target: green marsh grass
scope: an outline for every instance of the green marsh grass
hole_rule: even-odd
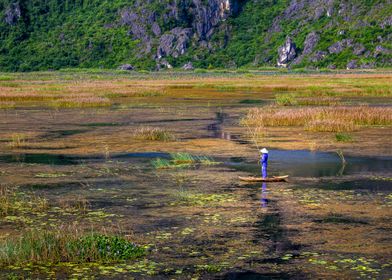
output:
[[[133,138],[140,140],[157,141],[164,141],[162,142],[175,141],[176,137],[170,132],[164,129],[155,127],[141,127],[136,129],[133,133]]]
[[[275,97],[275,101],[277,105],[282,106],[297,106],[295,105],[304,106],[335,106],[340,104],[340,99],[336,97],[322,96],[315,97],[313,96],[309,96],[306,94],[288,93],[284,93],[286,94],[277,94]]]
[[[290,93],[288,94],[277,94],[275,97],[276,103],[281,106],[292,106],[297,105],[297,100],[294,94]]]
[[[102,234],[93,232],[86,234],[82,234],[77,229],[67,230],[62,229],[57,231],[37,230],[25,231],[21,236],[15,237],[10,237],[4,240],[0,241],[0,265],[31,264],[54,264],[63,262],[82,263],[94,262],[105,263],[112,263],[142,257],[145,253],[145,249],[119,236]]]
[[[188,153],[173,153],[171,154],[170,155],[171,159],[165,159],[159,158],[157,159],[152,162],[153,166],[157,169],[161,169],[182,168],[187,168],[199,165],[207,166],[219,164],[220,163],[216,162],[211,158],[207,156],[194,156]]]
[[[353,139],[351,135],[347,133],[336,133],[335,136],[335,140],[338,142],[351,142]]]

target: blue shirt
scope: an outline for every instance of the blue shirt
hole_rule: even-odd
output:
[[[262,156],[260,160],[260,163],[265,166],[267,166],[268,162],[268,154],[262,154]]]

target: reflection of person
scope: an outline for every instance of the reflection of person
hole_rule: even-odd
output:
[[[268,206],[267,191],[267,186],[265,182],[263,182],[262,185],[262,189],[261,202],[261,206],[262,208],[266,208]]]
[[[268,160],[268,150],[266,148],[262,148],[264,149],[260,150],[261,156],[260,160],[261,168],[261,172],[262,178],[267,178],[267,174]]]

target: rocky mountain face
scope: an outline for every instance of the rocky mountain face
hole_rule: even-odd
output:
[[[254,67],[268,65],[284,67],[366,68],[392,66],[392,0],[347,1],[325,0],[132,0],[70,0],[64,1],[50,0],[46,1],[30,0],[0,0],[0,70],[36,70],[78,66],[85,67],[113,67],[129,70],[141,68],[152,69],[183,67],[189,69],[195,67],[234,67],[245,66]]]
[[[221,23],[236,12],[238,7],[238,2],[235,0],[210,0],[206,1],[198,0],[190,1],[175,1],[168,4],[167,8],[163,14],[159,14],[155,11],[148,8],[150,3],[142,1],[138,1],[131,7],[124,8],[120,13],[121,17],[120,23],[128,27],[130,36],[135,40],[140,41],[139,46],[139,56],[148,55],[157,62],[158,68],[162,66],[172,68],[165,58],[169,57],[174,58],[184,55],[190,46],[200,46],[211,50],[212,46],[209,43],[212,36]],[[168,28],[171,24],[174,28]]]

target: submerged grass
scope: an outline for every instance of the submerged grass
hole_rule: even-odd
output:
[[[174,153],[170,155],[172,159],[165,159],[159,158],[155,160],[152,162],[153,166],[157,169],[161,169],[182,168],[187,168],[192,167],[198,165],[202,165],[206,166],[211,165],[215,165],[219,162],[215,162],[212,158],[205,156],[194,156],[188,153]]]
[[[91,262],[109,263],[138,258],[145,254],[145,249],[119,236],[102,234],[93,232],[86,234],[80,233],[76,230],[41,231],[35,230],[23,232],[21,236],[8,238],[0,242],[0,265],[11,265],[27,263],[34,264],[45,264],[49,263],[54,264],[62,262],[84,263]]]
[[[176,137],[170,132],[164,129],[155,127],[141,127],[136,129],[133,133],[133,138],[140,140],[157,141],[164,141],[164,142],[177,140],[176,139]]]
[[[174,198],[175,196],[176,201],[171,203],[171,205],[196,206],[208,206],[220,204],[230,202],[235,202],[236,200],[233,194],[218,194],[198,193],[187,190],[181,187],[177,192],[174,193]]]
[[[265,126],[277,127],[278,126],[302,126],[311,131],[320,131],[341,132],[352,131],[356,129],[360,126],[373,126],[392,125],[392,108],[386,107],[355,106],[351,107],[345,106],[337,107],[325,107],[303,108],[282,108],[274,107],[254,108],[249,111],[246,117],[241,120],[242,125],[253,127],[261,124]]]
[[[7,185],[0,185],[0,217],[5,217],[16,214],[19,212],[29,213],[37,212],[41,212],[47,210],[48,206],[48,201],[44,198],[32,195],[27,195],[21,192],[19,192],[17,187],[11,187]]]

